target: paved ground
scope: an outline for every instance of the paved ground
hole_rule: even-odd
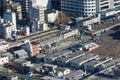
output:
[[[100,38],[104,44],[104,46],[100,48],[99,48],[96,50],[92,52],[94,53],[105,56],[110,56],[116,58],[120,58],[120,32],[116,32],[116,30],[114,29],[111,30],[102,34],[102,36]]]

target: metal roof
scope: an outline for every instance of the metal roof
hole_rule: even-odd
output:
[[[77,63],[78,63],[78,64],[88,60],[94,58],[98,57],[98,55],[91,54],[87,54],[87,55],[80,57],[69,62]]]
[[[68,54],[63,57],[58,58],[57,61],[61,61],[68,62],[72,60],[85,55],[84,53],[70,53],[72,54]]]
[[[28,53],[23,49],[18,50],[13,52],[18,55],[23,55]]]
[[[11,57],[15,56],[11,53],[9,52],[2,54],[9,57]]]
[[[47,56],[44,58],[55,59],[62,56],[66,55],[70,53],[71,53],[73,52],[69,50],[65,50],[60,52],[47,55]]]
[[[77,71],[72,72],[64,76],[67,78],[72,78],[77,79],[82,75],[85,73],[81,70],[77,70]]]

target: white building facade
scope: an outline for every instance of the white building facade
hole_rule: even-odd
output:
[[[99,12],[106,11],[107,10],[116,8],[120,7],[120,0],[61,0],[61,10],[65,13],[71,15],[86,16],[92,16],[98,14]]]
[[[4,32],[3,30],[4,36],[5,39],[12,38],[12,36],[16,30],[16,27],[11,23],[5,23],[7,24],[3,24],[3,28]]]
[[[7,57],[1,57],[0,60],[0,66],[5,65],[3,64],[9,63],[9,58]]]
[[[0,34],[3,34],[1,35],[4,39],[9,39],[13,37],[13,34],[16,34],[16,31],[17,31],[16,26],[13,23],[14,23],[14,18],[13,21],[11,21],[12,19],[11,17],[8,17],[8,21],[10,19],[10,21],[7,22],[7,20],[6,21],[4,19],[0,19]],[[7,16],[6,16],[7,17]],[[13,22],[13,23],[12,23]]]
[[[86,16],[89,16],[97,14],[96,13],[96,0],[62,0],[61,3],[61,9],[64,13],[72,15]]]
[[[120,7],[120,0],[96,0],[97,4],[96,2],[97,8],[97,12],[100,12],[105,11],[110,9],[114,9],[115,8]]]

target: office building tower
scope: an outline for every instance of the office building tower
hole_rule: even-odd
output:
[[[59,10],[60,12],[61,8],[61,0],[51,0],[51,8],[55,10]]]
[[[22,7],[22,18],[26,20],[29,18],[29,0],[12,0],[15,2],[19,2]]]
[[[16,16],[15,12],[11,12],[10,10],[7,10],[4,15],[3,18],[5,23],[9,22],[12,23],[16,28]]]
[[[91,16],[96,14],[96,0],[61,0],[61,10],[66,14],[72,15],[75,16],[73,15],[84,16]]]
[[[61,10],[66,14],[72,15],[75,16],[73,15],[77,16],[75,15],[80,16],[92,16],[100,13],[101,12],[111,10],[113,9],[114,11],[117,7],[120,11],[120,7],[119,9],[120,5],[120,0],[61,0]]]
[[[0,0],[0,16],[3,18],[4,13],[6,9],[6,4],[7,6],[6,2],[7,4],[7,0]]]

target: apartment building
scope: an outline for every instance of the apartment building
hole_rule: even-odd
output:
[[[11,23],[5,23],[7,24],[3,24],[3,27],[4,31],[3,29],[4,37],[5,39],[9,39],[12,38],[13,35],[16,29],[16,27]]]

